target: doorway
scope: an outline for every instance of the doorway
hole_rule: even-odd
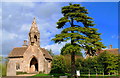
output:
[[[38,72],[38,62],[36,58],[34,57],[33,57],[30,62],[30,71],[31,73]]]

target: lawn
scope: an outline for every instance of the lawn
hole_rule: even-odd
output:
[[[34,75],[35,77],[38,76],[52,76],[49,74],[38,74]]]
[[[57,73],[51,74],[41,74],[43,73],[34,75],[35,77],[38,76],[66,76],[64,75],[68,76],[71,75],[66,73],[64,74],[55,74]]]
[[[37,76],[45,77],[49,77],[50,78],[54,76],[54,77],[65,76],[69,76],[71,75],[67,73],[63,74],[59,74],[53,73],[55,74],[37,74],[31,77],[39,77]],[[105,77],[106,78],[107,77],[120,76],[120,75],[103,75],[105,76],[101,75],[98,75],[97,78],[101,78]],[[88,76],[88,74],[81,74],[80,78],[87,78]],[[97,75],[93,74],[89,76],[93,78],[95,77],[96,78],[96,76]]]
[[[97,76],[120,76],[120,75],[97,75]],[[88,74],[81,74],[81,76],[89,76]],[[96,75],[97,74],[91,74],[90,76],[96,76]]]

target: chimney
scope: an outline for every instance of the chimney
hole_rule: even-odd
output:
[[[110,45],[110,49],[112,49],[112,45]]]
[[[25,43],[21,46],[26,47],[27,45],[27,40],[24,40],[23,43]]]

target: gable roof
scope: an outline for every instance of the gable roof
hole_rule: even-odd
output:
[[[45,53],[45,58],[52,59],[52,57],[48,52],[48,51],[44,49],[46,48],[41,48],[41,49],[43,53],[44,55]]]
[[[23,56],[24,52],[26,51],[28,47],[17,47],[13,49],[8,56],[9,57],[16,57]]]
[[[23,57],[23,55],[27,49],[29,47],[17,47],[13,49],[8,56],[10,58],[19,57]],[[44,57],[47,59],[52,59],[51,55],[47,52],[49,51],[47,51],[43,48],[40,48],[41,51],[42,49],[42,53],[46,55]]]

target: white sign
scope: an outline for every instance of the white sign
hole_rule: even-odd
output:
[[[78,77],[79,75],[80,77],[80,71],[78,70],[76,72]]]

